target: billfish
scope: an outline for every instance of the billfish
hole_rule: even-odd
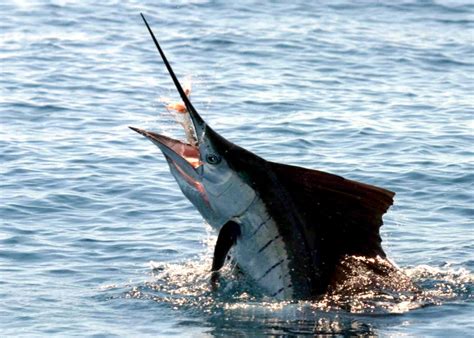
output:
[[[153,142],[162,152],[174,177],[183,193],[218,234],[211,270],[215,273],[221,269],[229,255],[243,273],[268,295],[280,299],[312,299],[328,293],[352,288],[380,286],[397,274],[397,268],[388,260],[382,247],[379,229],[383,223],[382,217],[393,203],[394,193],[385,189],[321,171],[268,161],[245,149],[228,141],[207,124],[194,107],[181,85],[143,14],[141,14],[146,26],[180,96],[192,123],[192,130],[186,142],[134,127],[129,127]]]

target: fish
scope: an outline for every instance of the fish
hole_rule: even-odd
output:
[[[170,170],[182,192],[191,202],[210,226],[218,233],[211,269],[213,282],[219,279],[219,273],[229,255],[240,271],[266,295],[282,300],[297,300],[314,299],[334,292],[350,292],[375,287],[397,289],[400,281],[405,277],[387,257],[381,245],[380,227],[384,224],[382,217],[393,203],[395,193],[389,190],[322,171],[269,161],[227,140],[212,128],[198,113],[180,83],[145,17],[140,14],[184,105],[181,114],[187,114],[193,128],[185,128],[187,139],[194,142],[177,140],[161,134],[134,127],[129,127],[152,142],[160,149],[166,160]]]

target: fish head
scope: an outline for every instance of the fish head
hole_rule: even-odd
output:
[[[199,116],[191,113],[190,116],[194,126],[194,138],[198,143],[193,144],[141,129],[129,127],[133,130],[144,136],[151,141],[160,149],[168,163],[171,172],[184,195],[188,198],[210,225],[219,230],[226,222],[242,214],[254,200],[256,193],[238,171],[234,170],[230,164],[229,157],[233,153],[232,149],[234,145],[222,137],[205,123]]]
[[[219,230],[221,226],[231,219],[239,216],[245,211],[255,198],[256,194],[241,173],[231,166],[231,162],[237,157],[235,152],[230,150],[240,148],[225,139],[211,128],[200,116],[190,101],[173,70],[155,36],[144,16],[141,15],[144,22],[185,106],[185,113],[191,122],[192,128],[185,128],[187,139],[192,141],[185,142],[173,139],[166,136],[136,128],[130,127],[153,142],[163,153],[169,165],[170,170],[184,194],[196,207],[210,225]]]

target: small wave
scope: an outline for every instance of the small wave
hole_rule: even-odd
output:
[[[453,268],[448,265],[442,268],[425,265],[421,265],[414,267],[405,269],[404,272],[418,284],[423,291],[423,295],[427,300],[431,300],[433,304],[441,305],[447,301],[458,300],[472,299],[473,295],[472,293],[474,284],[474,274],[464,268]]]

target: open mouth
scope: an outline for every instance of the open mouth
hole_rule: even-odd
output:
[[[159,146],[164,146],[183,159],[190,165],[195,169],[201,166],[202,164],[200,157],[199,149],[197,145],[194,145],[162,135],[156,133],[133,127],[129,128],[133,130],[142,135],[146,137]],[[164,152],[165,156],[174,162],[177,162],[172,158],[175,156],[170,156]],[[187,134],[192,130],[185,130],[188,139],[191,137]]]

